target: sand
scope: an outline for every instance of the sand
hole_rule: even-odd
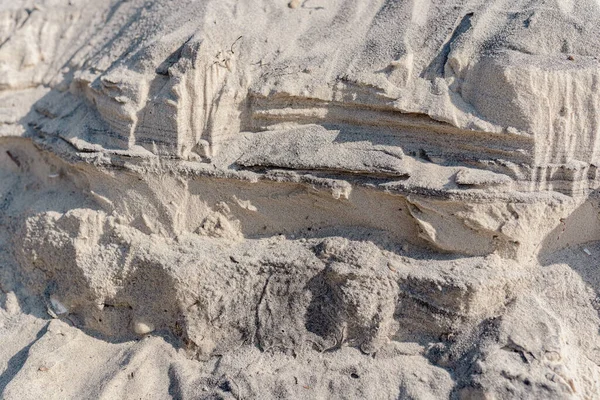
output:
[[[3,399],[600,399],[600,204],[598,200],[600,153],[600,5],[597,1],[277,0],[153,0],[0,0],[0,394]]]

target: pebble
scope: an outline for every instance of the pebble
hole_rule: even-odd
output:
[[[155,328],[151,323],[140,321],[135,321],[133,325],[133,329],[136,334],[141,335],[145,335],[152,332]]]
[[[50,301],[53,310],[57,315],[66,314],[69,312],[68,308],[54,296],[50,296]]]

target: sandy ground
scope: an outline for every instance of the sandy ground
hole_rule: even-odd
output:
[[[599,154],[600,4],[596,1],[278,0],[250,1],[0,0],[0,398],[5,399],[365,399],[595,399],[600,397],[599,260],[600,255]]]

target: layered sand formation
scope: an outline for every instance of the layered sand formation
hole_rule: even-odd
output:
[[[472,399],[592,399],[600,397],[599,302],[600,209],[597,198],[599,156],[600,3],[595,1],[325,0],[260,1],[22,0],[0,2],[0,394],[4,399],[71,398],[279,399],[283,398]]]

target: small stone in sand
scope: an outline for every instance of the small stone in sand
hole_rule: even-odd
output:
[[[133,329],[136,334],[141,335],[145,335],[152,332],[155,328],[154,327],[151,323],[140,321],[135,321],[133,325]]]

